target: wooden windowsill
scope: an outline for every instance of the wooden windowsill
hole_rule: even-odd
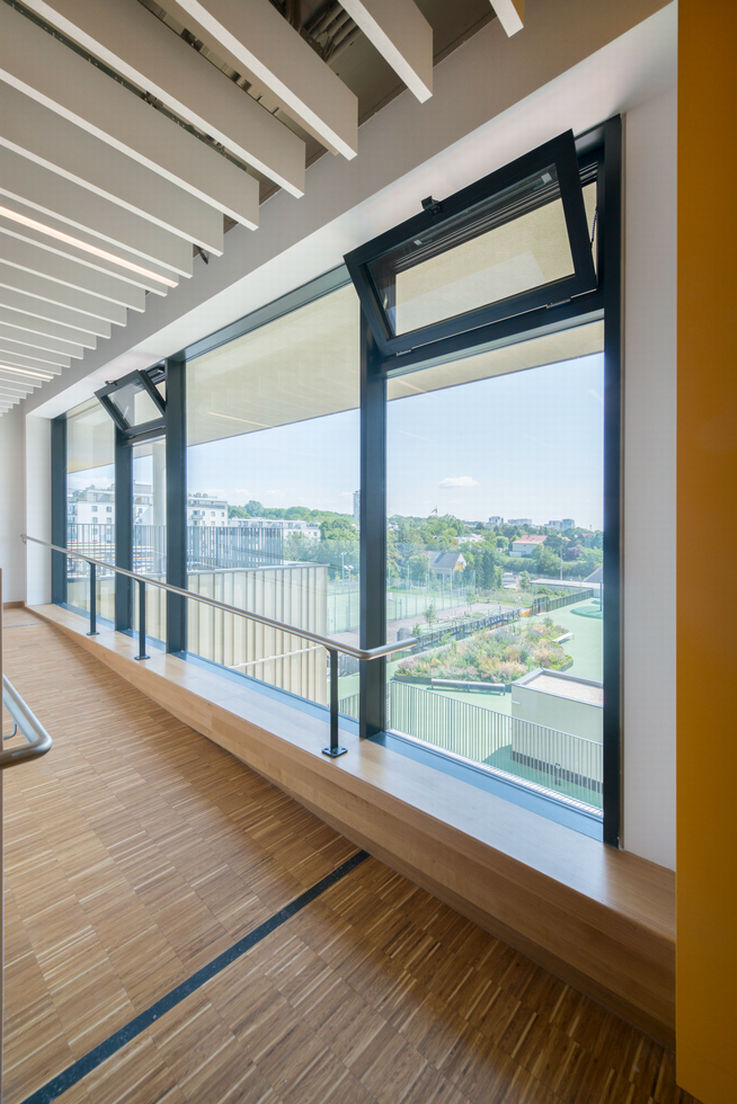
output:
[[[674,1043],[674,873],[626,852],[618,852],[579,833],[382,746],[341,731],[348,754],[332,761],[320,753],[328,738],[326,721],[290,701],[223,677],[217,671],[156,650],[146,662],[136,662],[137,642],[103,627],[96,638],[86,637],[87,620],[58,606],[34,606],[33,612],[55,625],[164,708],[250,765],[356,842],[578,988],[601,1001],[668,1045]]]

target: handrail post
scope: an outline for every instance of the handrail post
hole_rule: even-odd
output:
[[[322,753],[332,758],[336,758],[347,752],[347,748],[339,745],[339,716],[338,661],[338,650],[333,648],[327,650],[330,660],[330,745],[322,749]]]
[[[89,629],[88,636],[94,636],[99,634],[96,628],[97,605],[96,584],[96,565],[93,563],[89,563],[89,582],[90,586],[89,595]]]
[[[139,590],[139,622],[138,635],[139,651],[136,660],[145,660],[150,658],[146,653],[146,601],[145,582],[138,580]]]

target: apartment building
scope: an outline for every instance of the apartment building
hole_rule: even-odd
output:
[[[329,94],[308,114],[298,93],[286,100],[273,90],[265,98],[273,112],[297,115],[311,158],[303,178],[289,141],[278,170],[258,161],[258,186],[226,184],[219,199],[229,231],[198,215],[189,239],[151,188],[145,233],[97,220],[96,203],[112,185],[93,160],[93,147],[69,165],[30,148],[45,133],[39,108],[62,101],[58,134],[84,106],[65,103],[66,84],[45,85],[50,50],[62,45],[14,5],[2,4],[1,190],[11,214],[0,213],[0,546],[4,600],[46,610],[60,597],[48,549],[18,539],[53,540],[52,515],[66,509],[67,473],[115,466],[117,489],[167,430],[166,496],[153,482],[151,511],[185,527],[187,497],[215,489],[209,456],[251,496],[252,486],[276,493],[283,475],[279,438],[258,437],[339,416],[353,428],[290,439],[291,463],[310,473],[332,469],[331,492],[359,511],[366,560],[362,569],[364,649],[382,645],[382,554],[372,551],[372,527],[385,509],[386,487],[400,492],[392,409],[516,372],[529,378],[553,356],[502,364],[511,335],[523,345],[518,317],[485,322],[498,328],[484,348],[461,347],[458,332],[433,337],[447,343],[424,364],[411,342],[379,350],[342,259],[570,130],[582,173],[592,148],[585,145],[610,120],[621,120],[619,194],[599,226],[587,222],[596,249],[623,262],[612,298],[596,317],[550,300],[534,306],[554,318],[564,309],[590,343],[566,359],[600,354],[610,364],[615,330],[618,372],[591,399],[604,409],[605,552],[604,824],[584,887],[553,844],[565,831],[510,814],[525,830],[505,835],[505,815],[478,813],[478,839],[467,823],[447,828],[470,848],[462,864],[432,846],[433,826],[448,810],[434,806],[409,813],[402,840],[400,806],[406,808],[406,793],[378,794],[376,780],[351,775],[343,805],[330,796],[336,767],[328,758],[305,771],[227,725],[225,745],[369,850],[675,1047],[678,1084],[707,1104],[727,1104],[734,1097],[735,827],[718,781],[729,777],[735,750],[729,718],[733,670],[725,597],[718,571],[704,575],[696,520],[707,510],[723,515],[737,476],[730,249],[735,241],[727,191],[734,155],[723,120],[733,117],[734,91],[730,79],[736,16],[726,4],[706,11],[691,1],[527,0],[521,30],[508,38],[499,19],[471,13],[457,39],[447,25],[430,98],[413,49],[397,28],[385,27],[377,42],[395,41],[389,66],[404,56],[402,93],[380,92],[357,131],[357,151],[340,134],[340,119],[325,130],[320,114],[330,115]],[[74,233],[87,256],[118,251],[129,272],[147,270],[95,337],[27,336],[21,316],[59,285],[70,286],[69,273],[55,269],[61,235]],[[85,175],[92,200],[47,216],[57,241],[44,286],[28,281],[46,160],[71,189]],[[143,59],[87,16],[65,12],[61,31],[139,88]],[[229,166],[249,161],[225,122],[219,135],[208,123],[210,70],[188,83],[196,93],[202,80],[202,104],[179,104],[189,126],[211,135],[232,154]],[[396,326],[387,342],[421,326],[433,281],[418,288],[400,325],[402,279],[391,285]],[[565,939],[559,930],[541,934],[548,890],[572,922],[585,901],[586,939]],[[297,698],[301,664],[314,676],[314,655],[290,636],[279,638],[290,680],[284,686]],[[175,22],[199,8],[210,47],[223,31],[210,3],[162,6]],[[615,916],[608,893],[629,861],[640,872],[623,895],[640,917]],[[315,624],[309,587],[289,581],[289,624]],[[120,399],[119,422],[98,422],[96,391],[114,396],[121,379],[131,382],[133,398]],[[659,914],[648,927],[650,882],[676,902],[675,938]],[[206,191],[211,157],[220,155],[204,142],[182,210]],[[465,468],[435,471],[433,494],[472,492]],[[219,44],[226,74],[249,82],[232,36]],[[130,161],[131,194],[149,168],[110,145],[111,172]],[[74,423],[94,409],[95,431],[79,435],[89,453],[75,460]],[[228,703],[188,710],[189,722],[214,739],[208,719]],[[383,682],[369,673],[361,686],[370,710],[383,698]],[[585,516],[575,503],[552,501],[536,516]],[[251,571],[239,602],[256,602],[266,575]],[[444,305],[454,317],[474,272],[464,274]],[[163,100],[168,75],[163,59],[148,97]],[[102,297],[110,272],[80,264]],[[28,136],[18,134],[18,97],[28,96]],[[66,5],[28,3],[50,23]],[[152,368],[165,372],[166,426]],[[121,423],[144,430],[124,452]],[[387,398],[388,468],[384,422],[368,417]],[[167,626],[180,653],[184,630],[172,615]],[[71,316],[43,310],[51,326],[70,326]],[[51,467],[65,431],[68,465]],[[596,170],[609,190],[613,179],[605,158]],[[313,695],[313,707],[326,700],[327,674]],[[380,16],[347,33],[371,35]],[[71,312],[83,278],[59,307]],[[437,456],[451,455],[435,424]],[[551,337],[535,314],[536,329],[524,338]],[[169,567],[186,580],[186,554]],[[104,120],[84,140],[103,143]],[[156,19],[130,0],[132,18]],[[301,358],[285,355],[301,332]],[[280,716],[279,687],[271,687],[274,717]],[[534,438],[536,413],[529,411],[525,433]],[[561,412],[559,443],[572,435]],[[427,494],[423,513],[443,508]],[[34,376],[33,391],[16,382]]]

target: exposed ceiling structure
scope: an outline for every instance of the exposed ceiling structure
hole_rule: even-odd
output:
[[[257,232],[260,204],[280,188],[298,199],[305,191],[305,167],[326,151],[349,159],[359,154],[358,125],[407,87],[422,103],[432,94],[432,66],[493,17],[489,0],[222,0],[0,0],[0,416],[111,336],[113,327],[124,326],[130,312],[144,312],[148,295],[165,296],[203,264],[227,250],[227,230],[236,223]],[[507,34],[520,29],[521,0],[492,0]]]

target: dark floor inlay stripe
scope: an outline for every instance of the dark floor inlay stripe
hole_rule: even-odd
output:
[[[368,852],[361,850],[268,919],[177,986],[155,1003],[25,1099],[24,1104],[46,1104],[56,1099],[149,1027],[163,1015],[240,957],[322,894],[369,857]]]

